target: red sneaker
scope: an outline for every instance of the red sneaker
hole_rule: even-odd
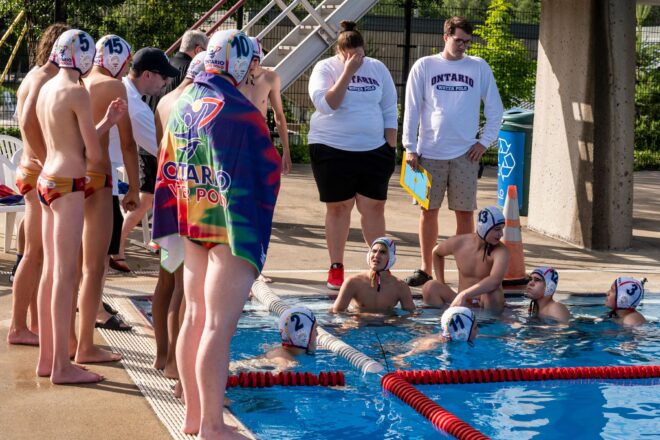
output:
[[[339,290],[344,280],[344,266],[340,263],[334,263],[328,272],[327,287],[332,290]]]

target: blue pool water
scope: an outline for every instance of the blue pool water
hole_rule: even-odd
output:
[[[653,321],[637,330],[624,329],[602,318],[607,313],[601,298],[565,300],[575,318],[568,326],[554,325],[527,318],[527,300],[508,300],[512,306],[499,320],[477,311],[480,332],[474,348],[463,344],[445,344],[432,351],[415,355],[393,366],[393,356],[406,352],[413,338],[437,332],[441,310],[424,309],[421,315],[359,320],[354,317],[326,314],[331,302],[326,299],[284,299],[291,304],[304,304],[313,310],[324,328],[371,357],[383,363],[386,358],[390,369],[458,369],[659,364],[660,360],[660,299],[647,298],[640,311]],[[430,398],[490,437],[504,439],[581,438],[657,438],[660,431],[660,389],[658,380],[630,381],[560,381],[459,385],[419,385],[418,389]],[[243,389],[235,388],[228,391],[232,411],[261,438],[268,439],[421,439],[443,437],[429,422],[394,396],[382,391],[379,377],[375,375],[364,376],[343,359],[322,349],[314,356],[303,356],[297,371],[345,371],[347,384],[346,388],[300,387],[293,388]],[[279,343],[275,317],[254,301],[246,307],[232,344],[232,360],[247,359],[261,354],[269,347]]]

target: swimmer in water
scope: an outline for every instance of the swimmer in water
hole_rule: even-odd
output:
[[[453,306],[478,306],[496,312],[501,312],[505,304],[502,282],[507,270],[509,258],[508,250],[501,241],[505,220],[500,208],[489,206],[479,211],[476,233],[463,234],[450,237],[437,245],[433,250],[433,265],[437,280],[427,281],[422,290],[424,302],[433,307],[449,304]],[[445,256],[454,255],[459,275],[458,286],[458,294],[445,283]]]
[[[394,357],[393,360],[395,364],[404,365],[403,359],[410,356],[433,350],[441,343],[458,342],[466,342],[472,347],[478,332],[478,326],[474,312],[470,308],[459,306],[449,308],[442,314],[441,321],[441,332],[433,335],[420,337],[415,339],[409,343],[412,347],[408,352]]]
[[[607,293],[605,305],[612,310],[608,316],[620,325],[627,326],[636,326],[644,324],[647,322],[644,316],[635,309],[640,305],[644,292],[644,286],[647,280],[644,277],[641,281],[631,277],[619,277],[613,283]]]
[[[562,323],[567,323],[570,318],[570,313],[566,306],[554,300],[553,296],[557,288],[558,282],[558,274],[556,270],[550,267],[540,267],[533,270],[530,276],[530,280],[526,287],[525,296],[531,299],[529,310],[529,315],[535,317],[546,319],[549,318]]]
[[[314,355],[316,350],[317,328],[316,318],[312,311],[305,307],[294,307],[284,311],[279,320],[279,330],[281,337],[281,345],[272,348],[265,354],[257,358],[232,363],[230,370],[234,371],[243,368],[249,368],[272,369],[276,373],[294,368],[298,364],[297,357],[304,354]]]
[[[394,241],[386,237],[380,237],[373,241],[370,249],[367,253],[367,260],[370,270],[350,277],[342,284],[340,291],[332,309],[334,313],[345,311],[350,303],[358,312],[376,313],[392,312],[397,303],[401,305],[402,309],[411,312],[415,311],[415,307],[410,289],[407,284],[390,273],[390,269],[396,261],[396,247]]]

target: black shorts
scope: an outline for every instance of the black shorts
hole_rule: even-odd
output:
[[[108,255],[116,255],[119,251],[121,235],[123,224],[124,219],[120,208],[119,197],[117,196],[112,196],[113,210],[113,223],[112,236],[108,252]]]
[[[327,203],[349,200],[358,194],[376,200],[386,200],[389,180],[394,171],[395,165],[395,149],[386,144],[373,150],[362,152],[356,152],[341,150],[321,144],[310,144],[309,146],[312,169],[319,193],[321,201]]]
[[[153,194],[154,193],[157,174],[157,158],[152,155],[147,153],[145,154],[139,153],[139,164],[140,192]]]

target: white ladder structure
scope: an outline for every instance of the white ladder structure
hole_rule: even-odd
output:
[[[376,0],[324,0],[318,6],[314,7],[306,0],[294,0],[288,5],[282,0],[273,0],[248,22],[242,30],[247,32],[276,5],[283,11],[258,34],[257,38],[262,39],[287,16],[294,24],[295,28],[270,51],[263,60],[262,65],[276,71],[281,79],[281,90],[284,91],[289,86],[331,46],[336,42],[338,36],[339,24],[342,20],[348,20],[357,21],[379,2]],[[302,7],[309,13],[303,20],[299,20],[292,12],[298,6]]]

